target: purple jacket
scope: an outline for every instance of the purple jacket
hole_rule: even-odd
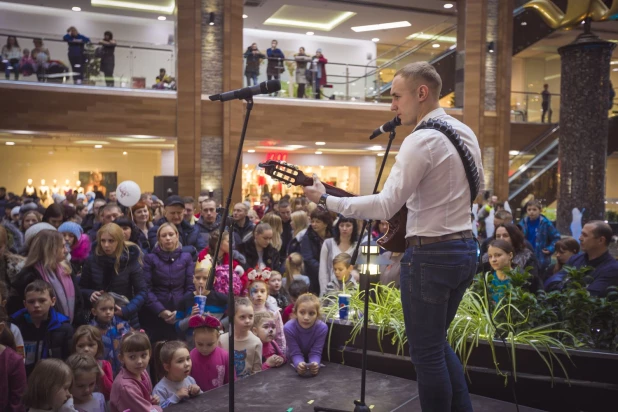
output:
[[[194,290],[193,278],[194,272],[194,264],[190,254],[182,251],[180,247],[171,252],[164,251],[157,245],[150,254],[146,255],[144,259],[144,266],[143,271],[144,277],[149,289],[148,297],[145,305],[145,309],[156,316],[162,311],[166,309],[172,311],[179,307],[185,294]]]

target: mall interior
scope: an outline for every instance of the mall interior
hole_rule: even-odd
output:
[[[513,222],[524,228],[530,202],[537,201],[557,237],[573,237],[580,252],[579,235],[587,221],[602,221],[618,235],[618,128],[618,110],[615,98],[618,81],[618,0],[1,0],[0,5],[0,41],[2,48],[0,83],[0,185],[18,198],[39,198],[41,207],[60,202],[77,200],[66,195],[98,191],[106,198],[121,182],[131,181],[163,202],[171,195],[213,200],[221,209],[230,188],[247,104],[244,100],[210,101],[209,96],[241,88],[273,78],[281,80],[280,92],[255,96],[231,199],[233,204],[243,201],[262,216],[265,194],[273,201],[303,197],[303,187],[274,180],[259,164],[271,159],[295,165],[307,175],[316,174],[321,181],[356,195],[371,195],[383,161],[384,171],[378,186],[381,191],[404,139],[414,131],[412,126],[399,126],[390,153],[386,153],[388,133],[369,141],[370,132],[393,118],[390,90],[395,73],[409,63],[428,61],[442,78],[440,102],[446,113],[468,125],[477,136],[483,158],[485,191],[479,196],[473,218],[480,237],[496,238],[490,219],[506,206]],[[574,286],[568,298],[547,298],[549,291],[518,295],[520,320],[486,310],[499,326],[512,322],[504,334],[491,322],[492,331],[474,333],[468,324],[451,343],[466,366],[471,394],[501,402],[482,410],[515,410],[515,401],[528,410],[593,411],[610,410],[618,394],[618,297],[616,260],[611,256],[612,285],[598,297]],[[416,380],[407,344],[401,343],[401,330],[378,325],[386,334],[367,356],[369,370],[399,378]],[[361,366],[360,342],[348,342],[346,330],[333,333],[331,361]],[[547,263],[537,262],[540,278],[547,280],[540,272],[563,266],[553,241]],[[611,236],[604,236],[610,255],[618,255]],[[508,335],[510,350],[499,341]],[[386,260],[379,271],[393,268]],[[571,277],[586,276],[574,269]],[[195,203],[197,217],[203,205]],[[529,330],[540,327],[539,337]]]

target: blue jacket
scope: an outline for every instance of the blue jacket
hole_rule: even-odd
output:
[[[539,262],[539,267],[542,271],[551,264],[551,257],[555,251],[555,243],[561,238],[559,232],[545,216],[541,215],[539,225],[536,234],[536,240],[533,245],[535,253]],[[524,238],[527,238],[529,230],[529,217],[525,217],[520,223],[524,234]],[[541,251],[546,248],[550,253],[546,255]]]
[[[180,236],[180,242],[182,245],[182,251],[191,255],[193,262],[197,261],[198,253],[208,245],[200,235],[197,225],[192,226],[184,220],[179,225],[176,225]],[[167,222],[167,218],[163,217],[154,224],[155,225],[148,230],[148,240],[150,244],[151,251],[153,251],[157,242],[157,231],[162,224]]]
[[[589,275],[594,279],[587,288],[591,295],[598,296],[605,296],[607,293],[607,288],[611,286],[618,286],[618,262],[607,250],[602,256],[592,260],[588,260],[587,254],[583,252],[573,256],[566,262],[565,266],[570,266],[578,269],[587,266],[595,268]],[[545,287],[546,291],[557,290],[561,289],[564,281],[566,280],[567,274],[564,268],[545,281]]]
[[[12,321],[19,329],[22,335],[24,342],[24,349],[26,368],[28,376],[34,368],[37,362],[41,359],[51,358],[66,359],[70,354],[70,344],[73,334],[73,330],[68,317],[56,311],[51,307],[49,313],[48,321],[42,323],[39,328],[35,327],[28,312],[25,308],[18,311],[12,317]]]
[[[79,57],[83,56],[84,45],[91,42],[89,38],[83,35],[79,34],[75,37],[74,37],[67,33],[67,34],[63,36],[63,41],[68,42],[68,57]],[[75,40],[81,40],[81,42],[75,42]]]
[[[204,221],[203,217],[200,217],[195,223],[194,228],[197,227],[201,238],[203,239],[205,245],[204,248],[208,245],[210,234],[216,230],[219,230],[221,225],[221,216],[217,214],[216,222],[209,224]],[[198,254],[202,250],[198,250]]]
[[[122,309],[122,318],[129,321],[132,328],[139,328],[138,311],[145,303],[147,296],[147,286],[143,276],[142,265],[140,261],[141,251],[137,245],[129,246],[129,253],[125,253],[121,256],[118,274],[114,270],[115,258],[107,256],[97,256],[96,252],[91,254],[84,265],[80,281],[80,285],[85,304],[90,305],[90,297],[93,292],[103,290],[125,296],[129,299],[129,303]]]

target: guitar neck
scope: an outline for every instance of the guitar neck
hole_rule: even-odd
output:
[[[358,195],[352,194],[344,190],[328,184],[323,183],[326,189],[326,193],[333,196],[340,197],[355,197]]]

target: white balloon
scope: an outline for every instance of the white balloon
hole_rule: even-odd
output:
[[[131,207],[135,205],[139,200],[141,195],[141,191],[139,186],[133,181],[122,181],[118,186],[116,190],[116,196],[119,203],[127,207]]]

